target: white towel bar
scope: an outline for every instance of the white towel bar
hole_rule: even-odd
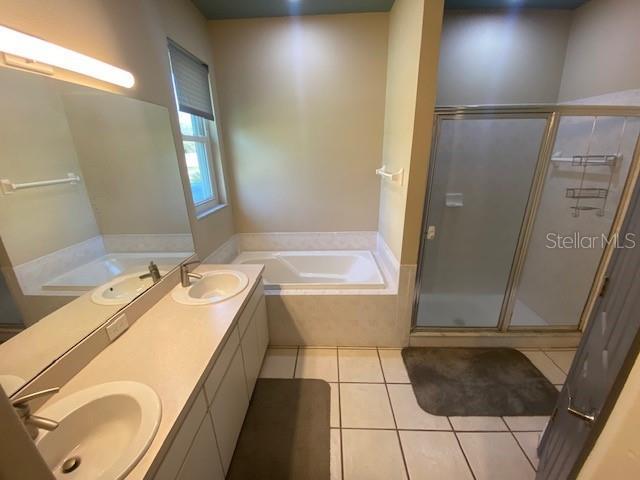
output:
[[[32,188],[63,184],[75,184],[81,181],[79,176],[73,173],[68,173],[66,178],[59,179],[21,183],[14,183],[7,179],[0,179],[0,187],[3,194],[10,194],[17,190]]]

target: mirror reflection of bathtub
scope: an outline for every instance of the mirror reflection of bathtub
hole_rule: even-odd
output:
[[[168,110],[164,107],[115,94],[22,71],[0,67],[0,274],[0,379],[8,395],[13,394],[152,285],[153,281],[149,276],[149,263],[154,262],[161,274],[167,273],[193,254],[194,248]]]

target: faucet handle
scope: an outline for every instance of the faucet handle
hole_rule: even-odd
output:
[[[43,390],[34,392],[17,398],[17,399],[12,400],[12,406],[16,408],[22,407],[28,404],[32,400],[45,396],[52,395],[59,392],[60,387],[54,387],[47,389]]]

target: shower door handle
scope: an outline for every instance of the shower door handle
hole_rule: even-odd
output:
[[[426,234],[426,238],[427,240],[431,240],[435,238],[436,234],[436,229],[435,225],[429,225],[427,228]]]
[[[572,405],[572,398],[569,394],[568,401],[567,412],[572,415],[590,424],[594,423],[596,418],[594,413],[585,413],[579,410]]]

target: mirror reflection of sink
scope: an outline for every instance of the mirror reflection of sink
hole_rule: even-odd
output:
[[[91,300],[95,303],[101,305],[123,305],[128,303],[143,292],[153,285],[153,280],[149,277],[141,279],[140,276],[150,273],[147,271],[140,271],[131,274],[123,275],[117,277],[111,281],[95,289],[91,295]],[[164,275],[165,272],[160,272]]]
[[[249,280],[245,273],[233,270],[217,270],[204,273],[202,278],[197,280],[192,280],[191,287],[183,287],[179,284],[172,292],[173,299],[179,303],[187,305],[202,305],[218,303],[228,299],[240,293],[247,287]]]
[[[93,480],[111,480],[122,479],[137,463],[147,450],[157,431],[161,416],[161,403],[156,393],[149,387],[140,383],[127,381],[117,381],[98,385],[72,394],[36,412],[38,416],[57,421],[59,425],[56,429],[46,432],[42,431],[36,441],[36,445],[56,479]]]

